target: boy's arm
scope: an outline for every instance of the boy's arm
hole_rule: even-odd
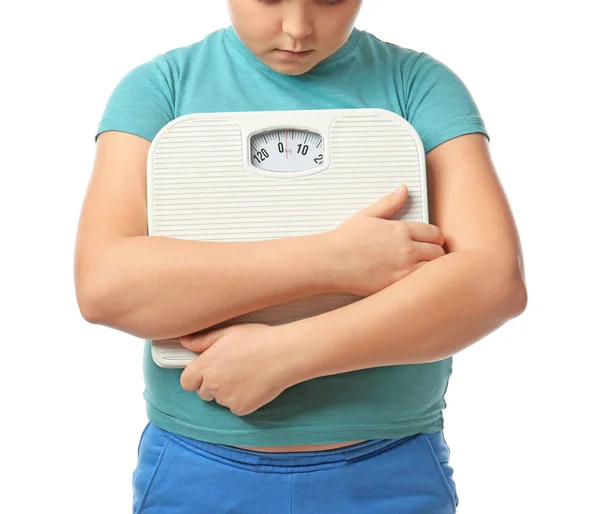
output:
[[[169,339],[191,333],[243,314],[302,297],[324,292],[329,289],[330,257],[326,233],[275,240],[248,242],[202,242],[148,235],[146,205],[146,162],[151,142],[141,137],[117,131],[106,131],[98,137],[94,168],[80,217],[75,250],[75,285],[78,304],[83,317],[90,322],[109,326],[142,338],[151,339]]]
[[[522,252],[515,222],[492,163],[487,142],[483,135],[476,133],[453,138],[427,153],[427,168],[431,218],[444,234],[447,254],[426,264],[398,282],[375,294],[331,312],[278,327],[278,338],[297,350],[289,355],[299,365],[301,380],[326,375],[372,367],[430,362],[448,357],[479,340],[522,312],[526,308],[527,296]]]
[[[106,255],[106,270],[103,284],[97,291],[86,319],[92,322],[112,327],[139,337],[149,339],[169,339],[194,332],[242,314],[310,295],[327,292],[329,288],[325,233],[274,240],[250,242],[211,242],[189,241],[170,238],[142,236],[125,238],[113,243]]]
[[[293,382],[297,383],[318,377],[374,367],[432,362],[451,356],[484,337],[524,310],[526,302],[526,291],[518,275],[506,272],[506,264],[488,252],[476,250],[465,250],[443,256],[418,269],[400,281],[368,297],[333,311],[277,327],[277,338],[289,346],[293,361]]]

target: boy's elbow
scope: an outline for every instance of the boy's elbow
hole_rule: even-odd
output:
[[[508,278],[509,282],[512,285],[511,290],[511,300],[514,311],[514,317],[521,315],[526,309],[528,301],[528,294],[526,284],[524,265],[522,256],[520,254],[515,263],[514,261],[512,272]]]
[[[103,299],[106,295],[100,292],[98,287],[92,287],[88,285],[83,286],[76,283],[76,296],[78,307],[83,318],[88,322],[94,324],[102,324],[106,322],[106,318],[105,314],[106,310],[103,306]]]
[[[523,261],[513,257],[501,259],[495,256],[489,258],[491,264],[488,275],[494,277],[491,287],[499,306],[500,311],[505,315],[505,319],[515,318],[524,312],[527,306],[528,300],[528,295],[524,276]]]
[[[526,309],[528,301],[528,295],[526,286],[523,282],[519,282],[515,287],[512,301],[515,317],[521,315]]]
[[[528,300],[528,295],[526,286],[524,282],[520,280],[507,280],[500,296],[502,299],[503,309],[508,319],[516,318],[524,312],[527,306]]]
[[[520,304],[520,309],[521,307],[520,313],[523,313],[526,309],[528,302],[528,294],[527,290],[526,285],[523,281],[521,284],[521,288],[520,295],[521,293]]]
[[[93,259],[89,257],[91,251],[84,252],[80,249],[75,255],[73,273],[74,285],[77,304],[80,312],[83,318],[90,323],[95,324],[101,324],[103,320],[103,304],[105,303],[106,291],[106,270],[111,268],[111,266],[100,266],[97,256],[99,252],[95,250]]]
[[[482,290],[487,291],[484,293],[490,304],[490,307],[501,322],[505,322],[509,320],[517,317],[525,311],[528,301],[528,295],[525,283],[519,270],[515,270],[512,265],[508,265],[501,263],[496,259],[492,259],[486,266],[483,271],[485,275],[479,275],[482,279]]]

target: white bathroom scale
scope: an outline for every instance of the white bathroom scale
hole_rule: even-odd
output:
[[[255,241],[300,236],[330,231],[354,214],[389,194],[401,184],[408,186],[409,195],[405,204],[391,219],[429,223],[424,148],[416,130],[401,116],[383,109],[353,109],[216,113],[195,113],[176,118],[161,129],[152,142],[147,160],[147,206],[149,235],[201,241],[228,242]],[[216,328],[236,323],[253,322],[278,325],[317,315],[343,306],[362,298],[348,293],[325,293],[261,309],[217,324]],[[167,368],[183,368],[199,355],[181,346],[178,339],[152,340],[152,358],[157,365]],[[303,255],[298,254],[298,266],[302,266]]]

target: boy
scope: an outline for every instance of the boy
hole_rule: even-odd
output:
[[[360,0],[229,0],[230,25],[187,47],[171,50],[133,69],[120,81],[109,100],[97,132],[97,159],[79,227],[76,267],[78,302],[85,318],[146,339],[144,354],[145,396],[149,421],[141,437],[134,479],[134,512],[282,513],[286,512],[455,513],[458,501],[443,430],[444,397],[452,367],[451,355],[494,330],[525,309],[526,294],[521,275],[516,233],[486,150],[488,133],[468,89],[452,71],[429,55],[386,43],[353,26],[362,4]],[[380,219],[398,210],[406,199],[406,189],[381,200],[339,231],[364,258],[345,270],[337,260],[330,235],[244,243],[215,243],[148,237],[145,210],[145,164],[151,140],[166,123],[186,113],[355,108],[378,107],[398,113],[416,128],[426,150],[431,217],[438,225],[415,224],[402,243],[412,251],[404,279],[374,289],[372,295],[343,309],[282,327],[240,326],[183,338],[226,319],[267,306],[374,279],[366,270],[367,250],[401,243],[389,237],[396,228]],[[150,357],[150,340],[181,336],[184,346],[203,353],[183,371],[159,368]],[[390,243],[358,246],[367,235]],[[368,338],[346,328],[358,320]],[[239,377],[221,384],[215,382],[224,376]],[[293,259],[301,251],[303,266]]]

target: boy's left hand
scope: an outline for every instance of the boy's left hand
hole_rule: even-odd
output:
[[[287,388],[297,383],[295,369],[293,363],[293,352],[278,335],[277,327],[258,323],[242,323],[190,335],[179,339],[185,348],[195,352],[202,352],[197,358],[186,366],[180,378],[181,386],[188,391],[196,391],[199,397],[207,401],[214,401],[229,408],[234,415],[243,416],[251,413],[273,400]]]

